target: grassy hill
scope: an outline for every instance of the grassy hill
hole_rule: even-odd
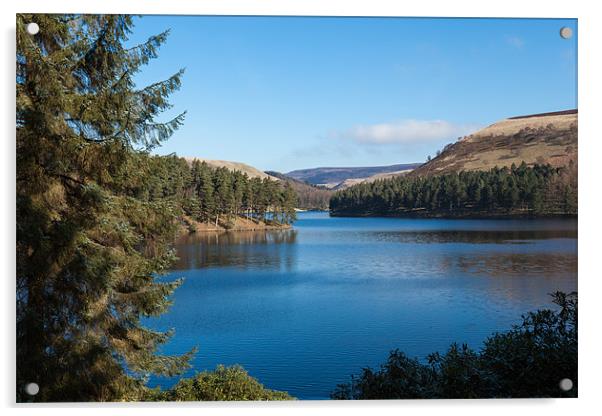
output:
[[[213,160],[196,157],[185,157],[186,161],[190,163],[195,160],[199,160],[201,162],[205,162],[211,167],[215,168],[224,167],[232,171],[239,171],[246,174],[250,178],[258,177],[262,179],[267,178],[274,180],[279,180],[278,178],[271,176],[260,170],[256,168],[246,164],[239,162],[228,161],[218,160]]]
[[[343,182],[350,179],[366,179],[381,174],[386,174],[415,169],[422,164],[413,162],[412,164],[401,164],[386,166],[362,167],[323,167],[291,171],[285,175],[295,179],[317,185],[322,185],[326,187],[333,188],[339,186]]]
[[[496,167],[510,167],[513,163],[518,166],[524,161],[529,167],[538,164],[549,164],[554,167],[567,166],[571,160],[577,162],[578,145],[577,147],[578,113],[576,109],[558,112],[537,114],[508,118],[493,124],[468,136],[462,138],[455,143],[446,146],[438,156],[411,172],[412,176],[445,174],[450,172],[486,170]]]
[[[413,171],[413,169],[407,169],[405,170],[395,171],[393,172],[379,173],[366,178],[353,178],[347,179],[332,188],[334,190],[338,190],[345,189],[352,186],[362,183],[370,183],[379,180],[386,179],[398,176],[402,176],[407,174]]]

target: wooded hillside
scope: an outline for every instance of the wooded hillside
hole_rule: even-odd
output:
[[[223,167],[215,168],[206,163],[195,160],[191,162],[176,156],[155,156],[141,155],[134,163],[145,165],[144,174],[124,180],[124,186],[128,186],[132,195],[142,199],[170,201],[177,207],[180,213],[199,222],[208,223],[228,229],[233,227],[237,217],[243,217],[247,219],[275,224],[289,224],[295,219],[296,193],[290,184],[270,179],[266,175],[263,179],[258,177],[251,178],[245,173]],[[136,167],[134,171],[140,171],[140,167]]]
[[[436,216],[456,217],[469,216],[481,216],[486,217],[516,215],[577,215],[577,166],[573,163],[563,168],[555,168],[548,165],[537,165],[530,167],[523,163],[519,166],[513,165],[509,168],[495,168],[488,171],[465,171],[434,176],[412,177],[397,177],[371,183],[360,184],[336,193],[330,201],[331,215]]]
[[[273,171],[267,171],[266,173],[287,183],[294,189],[297,195],[297,208],[309,210],[328,210],[330,197],[333,195],[333,191],[324,187],[318,186],[295,179],[281,173]]]

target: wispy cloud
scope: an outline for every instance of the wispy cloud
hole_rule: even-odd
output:
[[[524,47],[525,43],[523,39],[517,36],[513,35],[507,35],[505,38],[507,44],[514,47],[518,49],[522,49]]]
[[[332,132],[331,137],[344,140],[349,140],[361,144],[379,145],[400,144],[418,144],[427,142],[454,139],[476,131],[480,126],[473,124],[457,124],[442,120],[421,120],[407,119],[394,122],[368,125],[358,125],[344,131]]]

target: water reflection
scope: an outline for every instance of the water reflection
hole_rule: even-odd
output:
[[[393,241],[404,243],[416,243],[420,244],[441,243],[471,243],[520,244],[535,240],[558,239],[577,239],[577,229],[562,229],[560,230],[501,230],[497,231],[487,230],[461,230],[411,231],[377,232],[371,232],[360,234],[363,238],[368,240]]]
[[[489,254],[470,256],[462,256],[457,259],[457,263],[459,267],[463,272],[481,276],[520,277],[530,276],[553,277],[560,275],[570,276],[576,278],[577,274],[577,257],[573,254],[549,254],[535,253],[531,254],[521,253],[510,253],[506,254],[502,253]]]
[[[176,243],[176,251],[179,259],[174,266],[174,270],[195,269],[216,266],[236,266],[244,269],[253,268],[262,268],[272,270],[291,270],[295,261],[295,251],[294,247],[297,237],[297,230],[290,229],[286,230],[275,230],[195,233],[181,237]]]
[[[234,267],[245,270],[319,272],[328,271],[328,276],[333,279],[355,279],[366,280],[385,279],[446,278],[451,276],[468,275],[496,277],[553,276],[561,275],[575,277],[577,273],[577,230],[570,228],[549,229],[479,230],[401,230],[387,231],[303,229],[301,234],[295,229],[191,234],[178,239],[176,248],[179,259],[174,266],[174,270],[197,269],[216,267]]]
[[[577,270],[577,228],[568,227],[553,220],[550,229],[544,229],[540,220],[534,230],[529,228],[534,224],[526,220],[522,224],[525,229],[519,229],[516,222],[511,223],[514,229],[424,230],[429,225],[417,220],[414,227],[421,230],[406,229],[412,224],[404,224],[405,230],[373,231],[359,227],[355,229],[341,227],[334,230],[323,228],[303,229],[299,241],[302,248],[298,270],[303,271],[319,272],[328,269],[329,280],[378,280],[449,279],[466,276],[502,278],[507,277],[564,277],[576,280]],[[470,226],[475,227],[479,223],[473,222]],[[488,221],[485,226],[492,227]]]

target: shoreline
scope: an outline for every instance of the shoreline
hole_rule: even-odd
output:
[[[262,221],[243,217],[239,217],[231,219],[226,223],[220,221],[216,226],[214,222],[210,223],[197,221],[187,216],[181,216],[179,225],[178,236],[199,233],[205,233],[210,232],[212,233],[221,232],[260,231],[267,230],[284,230],[293,228],[290,224],[269,224]]]
[[[562,218],[573,219],[578,218],[578,214],[572,214],[554,213],[546,214],[524,213],[489,213],[485,212],[479,213],[459,213],[455,214],[445,213],[428,213],[421,211],[401,213],[380,213],[364,212],[360,213],[338,212],[331,211],[329,216],[333,217],[364,218],[398,218],[421,219],[533,219],[556,218]]]

